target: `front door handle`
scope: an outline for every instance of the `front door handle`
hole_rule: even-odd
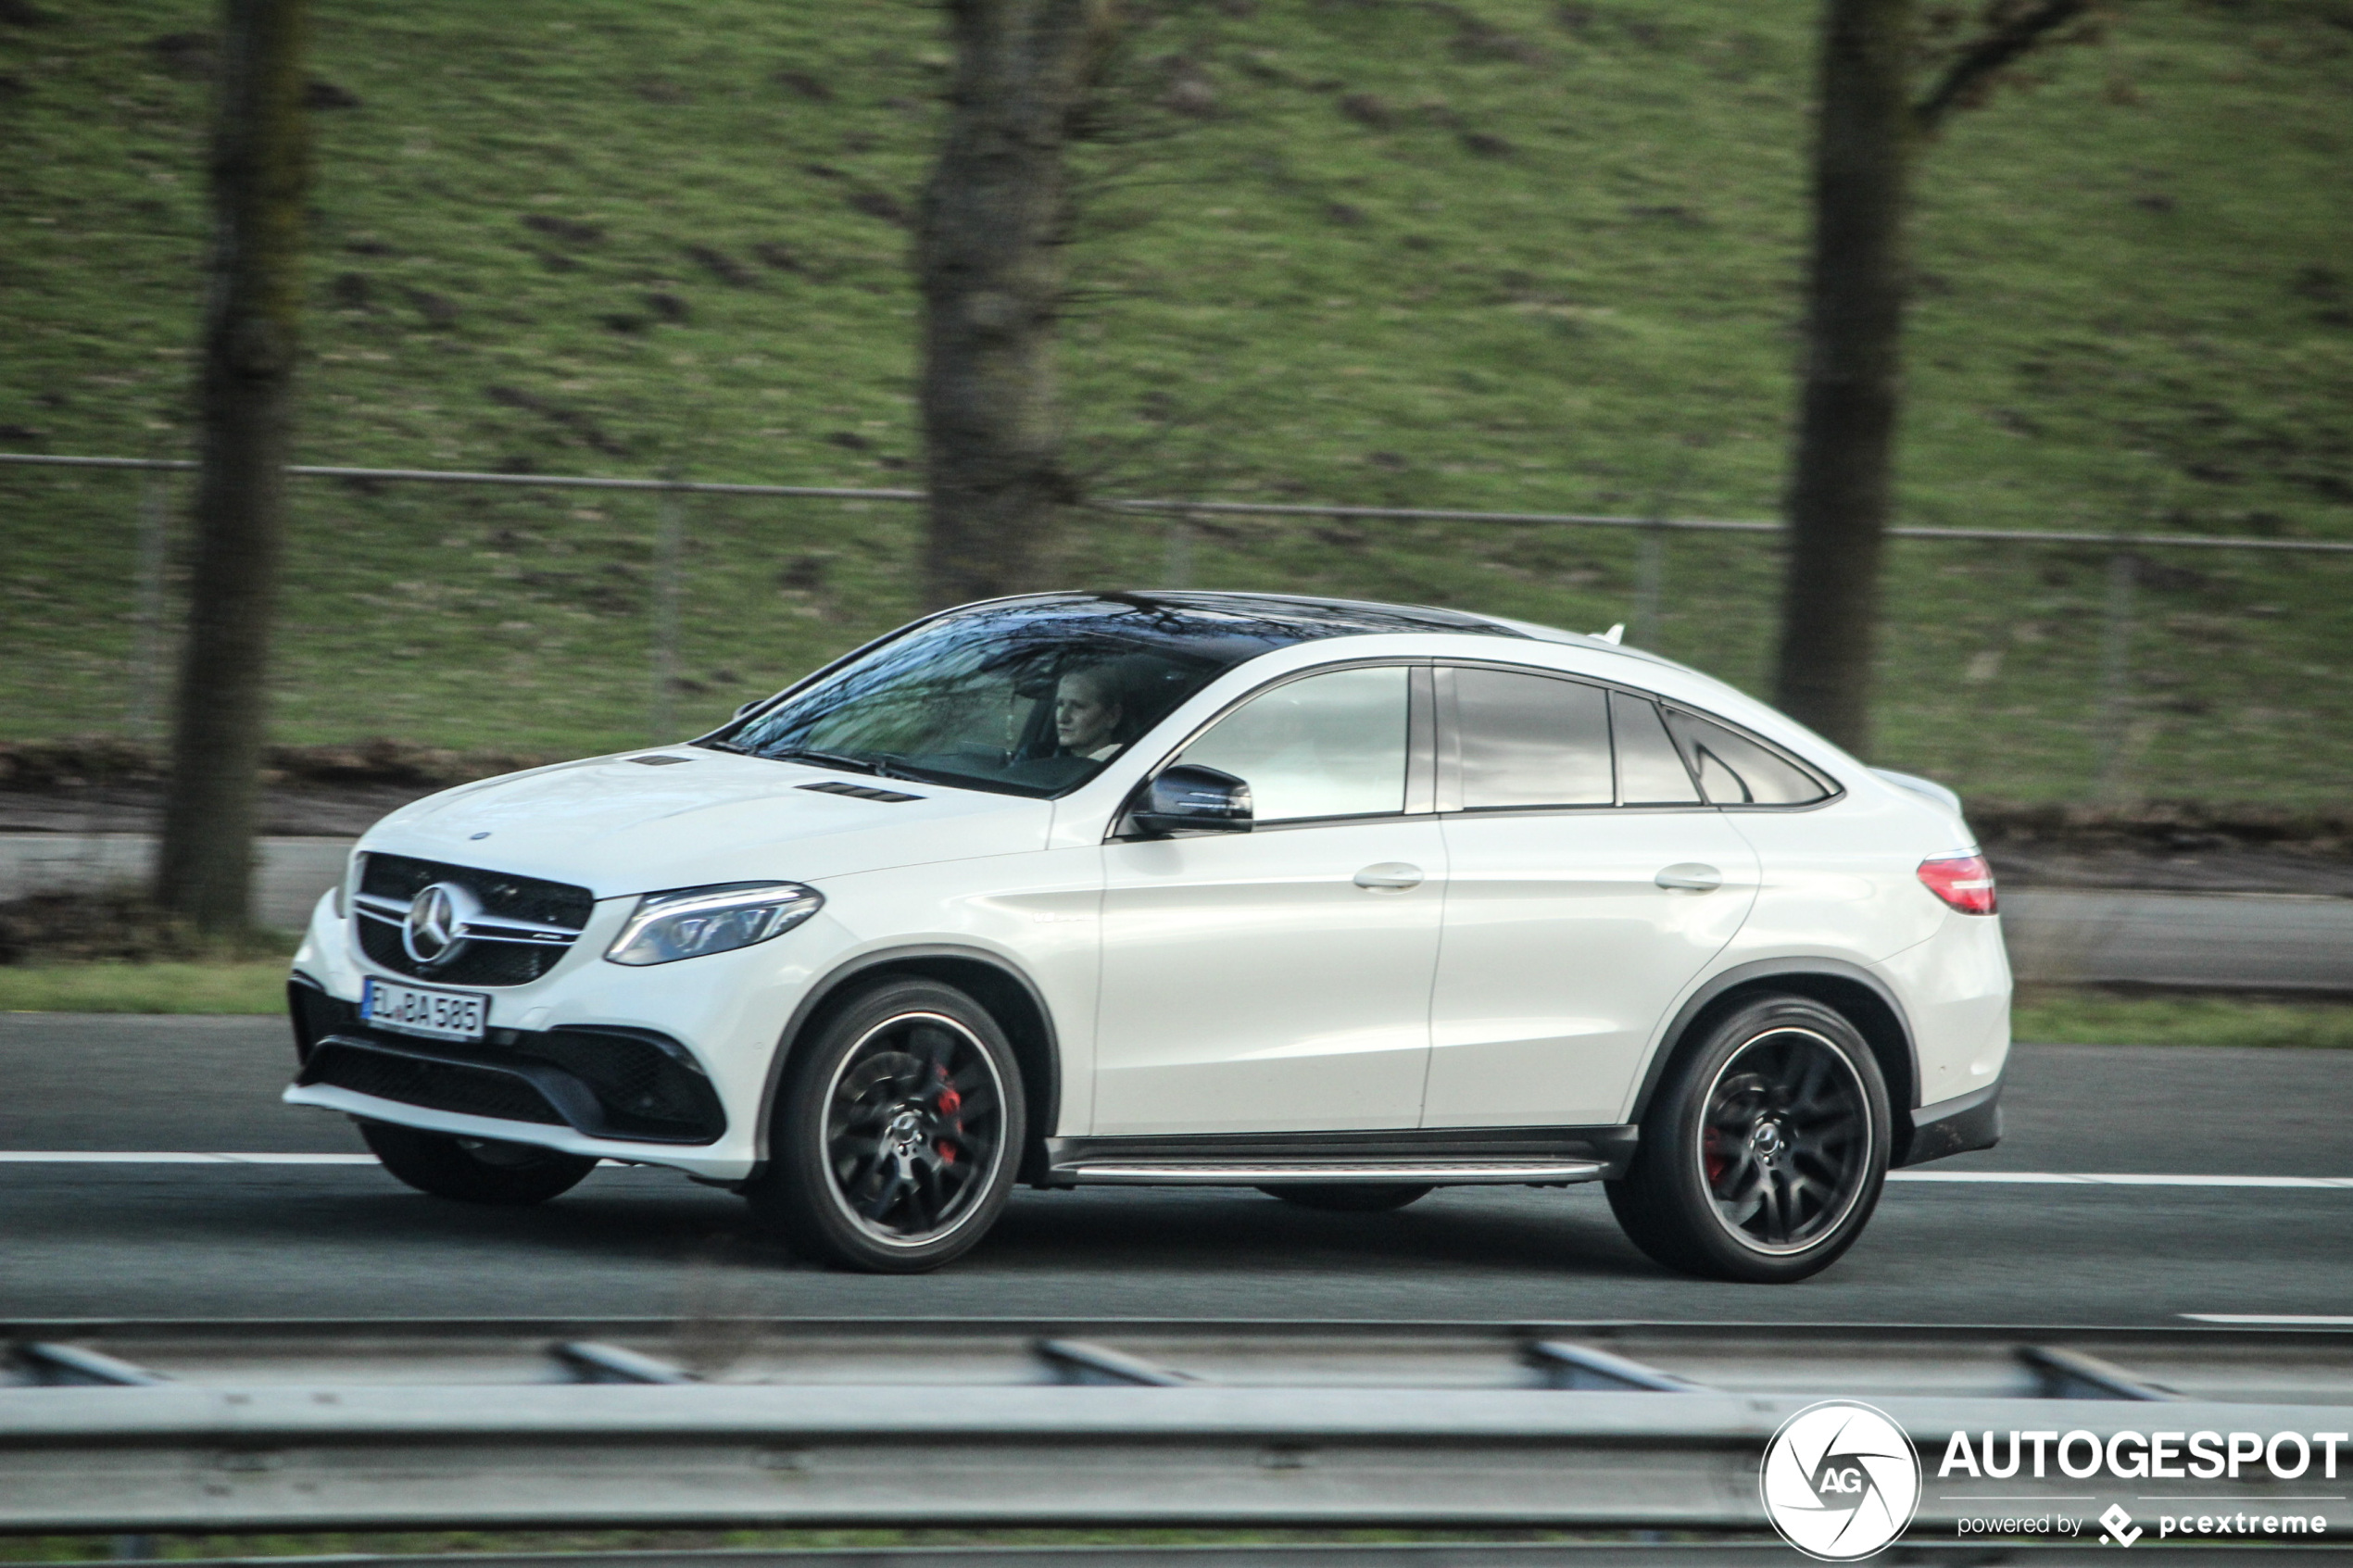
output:
[[[1423,883],[1424,873],[1419,867],[1401,862],[1384,862],[1365,867],[1354,874],[1353,883],[1357,887],[1377,891],[1402,891],[1410,889]]]
[[[1721,886],[1724,878],[1719,869],[1703,863],[1685,862],[1672,865],[1658,872],[1654,880],[1663,889],[1699,892],[1712,891]]]

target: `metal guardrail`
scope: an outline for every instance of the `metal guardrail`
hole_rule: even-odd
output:
[[[1195,537],[1213,518],[1474,522],[1499,528],[1596,528],[1636,531],[1639,539],[1630,639],[1638,646],[1654,646],[1661,627],[1667,542],[1671,535],[1715,533],[1774,537],[1785,530],[1780,521],[1319,503],[1097,496],[1090,504],[1104,510],[1162,518],[1164,588],[1189,585]],[[856,503],[920,504],[928,498],[925,490],[743,483],[666,478],[631,478],[296,464],[290,475],[357,482],[650,493],[661,504],[653,533],[648,679],[649,738],[673,736],[686,528],[679,498],[691,495],[837,500]],[[1896,525],[1886,530],[1889,538],[1918,541],[2092,547],[2108,556],[2096,692],[2097,772],[2102,791],[2112,784],[2129,740],[2129,696],[2141,550],[2249,551],[2261,555],[2353,556],[2353,541],[2149,533]],[[136,649],[127,721],[133,735],[153,737],[160,712],[169,510],[159,475],[195,469],[190,459],[0,452],[0,465],[146,471],[140,506],[133,621]]]
[[[1780,1542],[1720,1536],[1665,1541],[1652,1532],[1641,1540],[1605,1539],[1279,1542],[1176,1545],[970,1545],[547,1552],[469,1552],[435,1555],[173,1559],[172,1568],[1658,1568],[1689,1563],[1713,1568],[1789,1568],[1806,1560]],[[1949,1564],[1956,1568],[2082,1562],[2083,1547],[1907,1539],[1878,1560],[1893,1568]],[[2147,1549],[2142,1550],[2168,1568],[2245,1568],[2249,1547]],[[2296,1562],[2312,1564],[2353,1562],[2353,1549],[2294,1548]],[[69,1568],[69,1563],[18,1562],[11,1568]],[[90,1568],[85,1559],[69,1568]]]
[[[1916,1329],[1611,1324],[703,1322],[684,1323],[22,1323],[6,1326],[19,1386],[0,1388],[0,1529],[21,1531],[686,1524],[1502,1526],[1756,1531],[1765,1525],[1756,1482],[1763,1444],[1787,1416],[1823,1396],[1869,1399],[1906,1426],[1930,1466],[1958,1430],[2344,1432],[2353,1425],[2353,1335],[2321,1331]],[[2266,1469],[2198,1486],[2212,1505],[2325,1512],[2347,1530],[2347,1482],[2278,1481]],[[1915,1529],[1949,1535],[1977,1493],[1930,1484]],[[2056,1476],[2002,1483],[2005,1511],[2083,1489]]]
[[[482,1390],[448,1387],[14,1389],[0,1394],[0,1528],[23,1531],[701,1525],[1416,1525],[1733,1530],[1763,1528],[1757,1462],[1768,1437],[1810,1397],[1586,1392],[848,1385],[812,1387],[566,1385]],[[1919,1441],[1931,1466],[1954,1431],[2149,1431],[2145,1407],[2116,1401],[2074,1401],[2058,1427],[2046,1401],[1898,1399],[1875,1401]],[[2344,1431],[2347,1409],[2178,1402],[2162,1414],[2169,1430]],[[2311,1494],[2261,1472],[2201,1485],[2207,1507],[2343,1513],[2345,1503],[2282,1502]],[[2071,1494],[2056,1479],[2014,1484],[2006,1511],[2053,1507]],[[1963,1510],[1931,1488],[1918,1518],[1925,1528],[1949,1533]]]
[[[173,1559],[172,1568],[1659,1568],[1688,1563],[1713,1568],[1789,1568],[1806,1560],[1779,1541],[1713,1536],[1705,1539],[1659,1540],[1652,1531],[1640,1540],[1603,1539],[1289,1542],[1174,1545],[967,1545],[547,1552],[469,1552],[431,1555]],[[1894,1568],[1945,1564],[1966,1568],[2082,1562],[2083,1547],[1907,1539],[1878,1560]],[[2141,1551],[2169,1568],[2245,1568],[2250,1547],[2147,1549]],[[2293,1548],[2299,1564],[2353,1562],[2353,1549]],[[87,1561],[12,1564],[12,1568],[90,1568]]]
[[[0,1390],[63,1379],[42,1357],[99,1357],[182,1386],[412,1386],[422,1382],[487,1389],[596,1380],[587,1365],[614,1352],[711,1384],[758,1386],[879,1386],[1003,1387],[1114,1383],[1244,1388],[1514,1391],[1591,1388],[1820,1397],[2033,1399],[2069,1391],[2053,1356],[2093,1358],[2116,1376],[2180,1398],[2219,1402],[2353,1406],[2353,1326],[1957,1327],[1825,1323],[1647,1323],[1599,1320],[1496,1323],[1410,1320],[744,1318],[0,1321]]]
[[[1189,516],[1246,516],[1482,522],[1511,526],[1592,526],[1670,532],[1782,533],[1786,525],[1779,521],[1376,506],[1340,503],[1285,503],[1166,498],[1103,497],[1092,503],[1109,509]],[[802,486],[698,481],[291,464],[285,471],[293,476],[393,483],[422,483],[912,503],[927,501],[929,494],[918,489]],[[1886,529],[1889,537],[1928,540],[2089,545],[2110,548],[2187,548],[2353,554],[2353,542],[2230,536],[1898,525]],[[184,471],[197,468],[194,460],[0,452],[0,465]]]

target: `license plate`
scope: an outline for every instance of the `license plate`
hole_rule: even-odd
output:
[[[376,1027],[414,1035],[452,1040],[479,1040],[484,1036],[489,998],[483,995],[433,990],[371,978],[366,981],[361,1010],[363,1020]]]

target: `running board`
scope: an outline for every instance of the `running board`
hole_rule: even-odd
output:
[[[1334,1184],[1390,1184],[1431,1185],[1568,1184],[1598,1180],[1609,1173],[1605,1163],[1585,1160],[1362,1160],[1271,1159],[1239,1161],[1131,1159],[1084,1161],[1055,1167],[1056,1177],[1081,1185],[1161,1185],[1252,1187],[1296,1183]]]

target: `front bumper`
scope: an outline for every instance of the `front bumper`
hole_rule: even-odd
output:
[[[597,1139],[699,1146],[716,1143],[726,1131],[726,1115],[706,1076],[683,1045],[653,1031],[570,1028],[552,1031],[493,1030],[483,1042],[464,1044],[409,1037],[366,1025],[357,1007],[297,978],[288,991],[301,1067],[296,1085],[337,1087],[426,1108],[572,1129]]]
[[[357,1005],[369,974],[421,985],[371,965],[357,949],[350,924],[322,897],[296,958],[290,997],[302,1068],[283,1101],[424,1130],[526,1144],[616,1160],[673,1167],[707,1180],[733,1183],[749,1175],[759,1157],[757,1134],[769,1071],[784,1023],[813,977],[802,954],[831,933],[804,927],[781,942],[665,966],[632,968],[603,963],[600,956],[635,900],[603,901],[572,951],[544,976],[510,987],[455,986],[489,997],[487,1036],[477,1044],[409,1037],[362,1025]]]

